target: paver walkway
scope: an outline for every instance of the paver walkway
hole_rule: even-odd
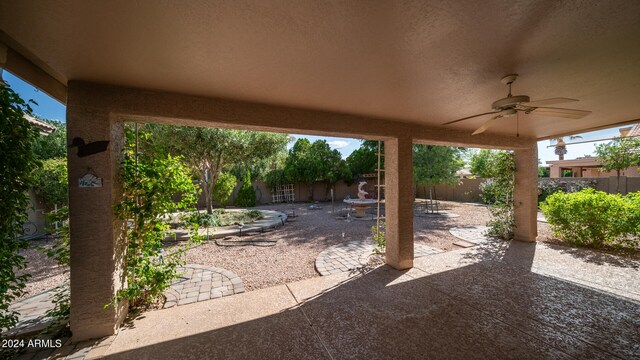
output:
[[[11,336],[18,334],[24,335],[36,333],[42,331],[51,323],[51,319],[44,314],[54,307],[52,300],[55,288],[27,298],[10,305],[9,310],[19,313],[19,321],[17,325],[6,333],[6,335]]]
[[[224,269],[194,264],[189,264],[177,269],[184,274],[172,284],[169,289],[165,292],[166,300],[163,308],[168,308],[227,296],[245,292],[245,288],[243,283],[239,276],[232,272]]]
[[[373,253],[375,246],[371,239],[359,240],[342,243],[330,247],[321,252],[316,259],[315,264],[316,270],[323,276],[342,272],[346,272],[361,268],[367,264],[369,256]],[[414,244],[414,257],[420,257],[439,253],[444,251],[421,244]]]

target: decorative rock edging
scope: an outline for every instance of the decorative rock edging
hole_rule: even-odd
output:
[[[168,308],[222,297],[245,292],[245,288],[243,283],[239,276],[232,272],[225,269],[194,264],[189,264],[178,268],[178,272],[185,272],[165,293],[166,301],[163,308]]]
[[[283,225],[288,221],[288,215],[282,212],[271,210],[260,210],[264,216],[261,219],[247,224],[241,229],[237,226],[228,226],[212,228],[202,228],[198,229],[198,234],[204,236],[208,239],[222,238],[222,237],[259,232],[265,232]],[[167,233],[167,240],[187,240],[189,237],[189,232],[185,229],[174,229]],[[237,211],[237,209],[230,209],[227,211]],[[172,214],[172,216],[176,216],[176,214]]]
[[[416,212],[416,215],[423,216],[441,217],[444,218],[455,218],[460,217],[460,214],[450,213],[446,211],[442,211],[433,213],[432,212],[420,211],[421,212]]]
[[[372,253],[375,246],[370,238],[366,240],[357,240],[343,243],[332,246],[321,252],[316,259],[315,264],[316,270],[323,276],[355,270],[367,266],[369,257]],[[414,244],[414,257],[420,257],[443,252],[442,250],[431,247],[421,244]]]
[[[484,235],[489,228],[485,226],[465,226],[463,227],[455,227],[450,229],[449,232],[454,236],[462,240],[476,244],[484,243],[490,240],[491,238]]]

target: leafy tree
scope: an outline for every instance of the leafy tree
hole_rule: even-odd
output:
[[[354,151],[347,157],[346,161],[350,171],[353,176],[358,176],[364,174],[373,173],[377,172],[378,160],[377,150],[378,143],[377,141],[365,140],[358,149]]]
[[[615,170],[617,175],[617,185],[616,192],[619,192],[620,175],[622,170],[632,166],[636,166],[640,164],[640,139],[636,138],[617,138],[607,144],[598,144],[595,151],[598,157],[598,161],[603,167],[603,171],[610,171]]]
[[[413,145],[414,183],[432,187],[439,184],[448,184],[452,185],[457,183],[459,179],[456,173],[465,165],[462,159],[464,149],[453,147],[425,145]]]
[[[244,207],[252,207],[256,205],[256,194],[252,184],[250,172],[249,173],[248,169],[243,179],[243,182],[238,192],[238,195],[235,201],[236,205]]]
[[[292,182],[287,176],[285,169],[275,169],[268,172],[265,177],[265,181],[270,188],[274,189],[278,186],[288,184]]]
[[[234,164],[229,171],[233,175],[237,178],[242,178],[248,169],[251,173],[252,179],[256,180],[260,179],[266,181],[266,177],[269,172],[276,169],[283,169],[285,165],[286,159],[288,154],[285,143],[282,143],[281,147],[273,154],[269,157],[260,159],[250,158],[245,161]]]
[[[310,199],[313,199],[313,182],[317,180],[320,176],[320,167],[318,159],[314,157],[311,143],[308,139],[300,138],[295,143],[290,151],[285,164],[285,171],[287,178],[294,182],[300,182],[306,184],[309,188]]]
[[[542,166],[538,166],[538,177],[541,178],[546,178],[550,177],[550,171],[548,167]]]
[[[347,164],[342,158],[339,150],[332,150],[329,145],[325,140],[318,140],[312,143],[307,139],[302,138],[297,140],[293,147],[289,152],[285,165],[285,174],[287,178],[294,182],[300,182],[305,184],[309,187],[310,200],[313,200],[313,183],[316,181],[327,181],[327,190],[339,180],[345,180],[351,177]]]
[[[0,333],[16,325],[18,314],[8,308],[9,304],[22,295],[28,275],[17,275],[16,272],[26,268],[25,258],[18,253],[27,246],[26,242],[17,239],[16,234],[22,234],[22,224],[27,218],[26,210],[29,204],[27,193],[33,182],[33,170],[39,166],[32,148],[38,134],[23,116],[32,112],[28,103],[24,100],[8,86],[0,86],[0,205],[0,262]]]
[[[47,207],[51,210],[56,204],[59,206],[66,206],[68,203],[68,187],[67,164],[66,158],[51,158],[43,162],[41,167],[35,169],[34,173],[35,179],[34,190],[44,200]]]
[[[229,173],[221,173],[213,189],[213,199],[219,203],[221,207],[225,207],[229,198],[231,195],[237,183],[237,180],[235,176]]]
[[[222,171],[237,164],[250,164],[254,161],[268,159],[285,147],[289,139],[288,135],[261,132],[208,128],[183,127],[158,125],[147,125],[144,130],[148,135],[149,141],[145,142],[143,150],[150,156],[166,155],[181,156],[182,161],[188,164],[193,173],[201,182],[206,201],[207,212],[212,214],[212,193],[219,176]]]
[[[491,178],[495,176],[496,170],[496,164],[498,155],[500,151],[484,149],[480,150],[472,153],[469,161],[470,167],[470,172],[474,175],[481,178]]]
[[[345,160],[342,159],[341,153],[337,150],[332,150],[329,145],[325,140],[317,140],[312,144],[311,151],[312,156],[314,156],[316,161],[314,162],[317,167],[318,176],[316,180],[325,181],[327,185],[325,191],[325,195],[328,193],[329,189],[333,188],[336,183],[341,180],[351,179],[351,174]]]
[[[40,134],[35,142],[33,147],[35,156],[42,161],[52,159],[67,158],[67,138],[66,124],[59,121],[45,119],[35,116],[40,120],[54,126],[56,129],[53,133],[47,134]]]

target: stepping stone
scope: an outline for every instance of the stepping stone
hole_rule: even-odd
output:
[[[477,244],[462,240],[452,243],[457,246],[464,247],[462,248],[467,248],[475,246],[477,246]]]

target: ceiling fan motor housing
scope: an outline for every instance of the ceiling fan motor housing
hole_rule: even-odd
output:
[[[494,101],[491,107],[496,110],[502,110],[512,108],[521,103],[525,102],[529,102],[530,100],[529,96],[523,95],[515,95],[517,96],[512,96]]]

